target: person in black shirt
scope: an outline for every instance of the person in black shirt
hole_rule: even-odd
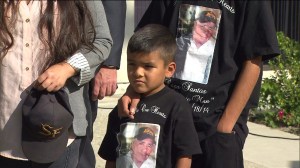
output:
[[[210,11],[215,14],[217,26],[215,32],[216,42],[213,50],[207,50],[197,51],[191,55],[202,55],[208,52],[212,54],[212,61],[207,74],[207,82],[199,82],[197,77],[201,74],[199,65],[194,60],[185,60],[185,65],[194,72],[193,79],[173,77],[168,80],[166,84],[173,89],[185,96],[186,100],[190,103],[193,111],[193,120],[197,131],[203,154],[193,157],[192,167],[199,168],[243,168],[243,155],[242,151],[248,132],[247,122],[249,110],[257,106],[262,76],[262,62],[276,56],[280,53],[278,45],[274,23],[269,1],[252,1],[218,0],[204,1],[200,0],[190,1],[185,1],[164,0],[162,1],[152,1],[137,27],[137,30],[145,25],[152,23],[161,24],[169,28],[172,33],[176,36],[178,46],[179,42],[178,39],[186,33],[190,32],[193,21],[199,16],[202,11]],[[128,90],[119,102],[119,108],[120,114],[133,118],[135,114],[135,110],[139,95]],[[183,57],[186,53],[182,52],[176,54],[176,58]],[[175,59],[176,65],[182,63]],[[128,107],[130,101],[130,109]]]
[[[119,119],[117,106],[109,115],[106,135],[102,142],[99,151],[99,155],[108,162],[106,162],[107,167],[112,167],[127,168],[131,167],[150,168],[159,168],[190,167],[192,155],[201,153],[197,135],[193,122],[191,107],[182,95],[165,86],[164,81],[166,77],[169,78],[173,75],[176,66],[173,60],[174,55],[176,51],[176,42],[174,36],[163,26],[155,24],[151,24],[145,26],[134,34],[129,41],[127,52],[127,69],[130,86],[129,88],[142,95],[134,119],[126,118]],[[152,146],[151,153],[149,148],[143,148],[149,150],[144,152],[145,159],[148,159],[141,164],[136,164],[130,156],[133,156],[131,143],[137,139],[142,143],[149,143],[151,139],[155,139],[156,144]],[[137,131],[146,126],[150,129],[144,132],[152,135],[147,140],[138,135]]]

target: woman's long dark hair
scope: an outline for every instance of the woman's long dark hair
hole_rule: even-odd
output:
[[[57,4],[59,13],[59,18],[58,22],[59,28],[54,28],[54,0],[47,0],[47,5],[44,12],[41,11],[41,17],[39,22],[38,29],[39,38],[50,51],[50,56],[45,66],[54,65],[52,64],[58,63],[66,59],[72,55],[82,47],[85,47],[91,50],[94,48],[93,43],[95,39],[95,31],[93,22],[90,11],[88,9],[84,0],[73,0],[63,1],[57,0]],[[17,16],[19,3],[14,0],[3,1],[1,0],[0,5],[0,63],[14,43],[14,39],[12,34],[9,30],[14,24]],[[11,9],[11,19],[7,23],[6,16],[9,10],[7,9]]]

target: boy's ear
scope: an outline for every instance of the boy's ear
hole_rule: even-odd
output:
[[[176,69],[176,63],[174,62],[172,62],[168,64],[166,69],[165,76],[168,78],[172,77]]]

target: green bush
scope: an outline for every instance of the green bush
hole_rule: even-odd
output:
[[[275,72],[271,77],[263,79],[261,90],[261,94],[259,102],[259,106],[257,112],[257,116],[268,126],[274,127],[287,126],[294,126],[299,127],[300,125],[300,64],[300,46],[299,42],[297,42],[285,36],[282,32],[278,32],[277,35],[278,40],[280,49],[282,54],[273,59],[269,61],[269,65],[271,69]]]

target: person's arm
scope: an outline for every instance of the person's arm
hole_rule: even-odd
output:
[[[178,158],[178,159],[176,163],[176,168],[190,168],[191,166],[191,157],[189,156],[185,156]]]
[[[112,66],[111,67],[103,66],[101,64],[99,71],[96,73],[94,81],[94,85],[92,95],[92,100],[95,101],[98,99],[100,100],[104,98],[106,96],[111,96],[116,92],[117,88],[117,71],[116,67]]]
[[[110,161],[106,161],[105,168],[116,168],[116,162]]]
[[[126,91],[122,97],[118,100],[118,105],[117,103],[118,109],[118,113],[119,117],[129,117],[130,119],[134,119],[134,117],[135,111],[140,100],[140,94],[136,93],[131,87],[130,85],[129,85],[126,90]]]
[[[99,70],[95,75],[94,86],[92,96],[92,100],[102,99],[106,96],[112,96],[115,92],[117,88],[117,71],[120,67],[120,63],[124,38],[125,30],[126,8],[126,1],[120,1],[102,0],[106,15],[111,34],[114,42],[108,59],[104,61]]]
[[[230,99],[220,120],[217,127],[217,131],[225,133],[231,133],[234,126],[237,120],[245,106],[255,86],[260,74],[261,57],[261,56],[245,61],[245,62],[237,83],[232,94]]]
[[[232,132],[233,127],[250,97],[250,96],[259,77],[260,73],[260,68],[261,62],[276,56],[280,53],[276,36],[276,32],[270,4],[270,2],[266,1],[248,1],[246,8],[245,16],[242,17],[247,20],[244,20],[243,33],[240,39],[238,48],[237,53],[240,57],[244,56],[246,58],[242,67],[243,67],[241,72],[239,75],[238,80],[234,87],[235,87],[231,96],[226,106],[223,114],[218,124],[217,129],[220,132],[228,133]],[[252,31],[251,36],[247,33]]]
[[[54,65],[50,67],[38,77],[34,85],[37,89],[42,90],[46,89],[48,92],[57,91],[62,88],[65,84],[68,78],[69,78],[75,75],[76,74],[76,70],[70,66],[71,65],[65,62],[63,62]],[[60,73],[63,72],[65,73]]]

